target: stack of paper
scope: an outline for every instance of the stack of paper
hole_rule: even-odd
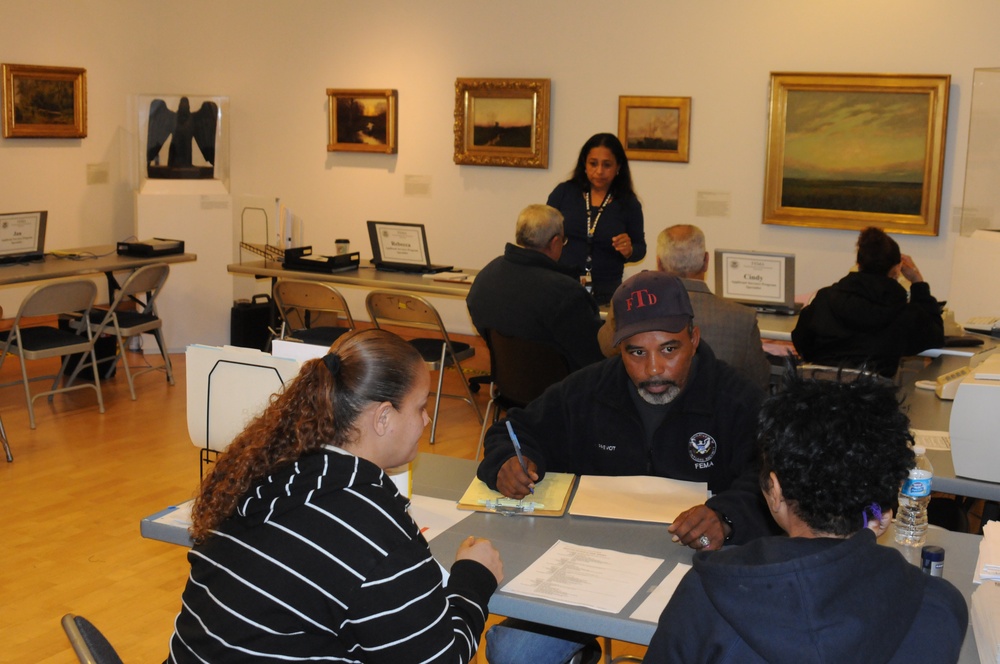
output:
[[[980,544],[979,554],[974,581],[976,583],[993,580],[1000,580],[1000,522],[989,521],[983,526],[984,537]]]
[[[690,508],[704,503],[709,497],[707,483],[683,481],[660,477],[642,476],[581,476],[579,486],[569,512],[574,515],[662,523],[672,523],[678,515]]]
[[[991,663],[1000,664],[1000,585],[995,580],[984,584],[974,591],[971,602],[971,620],[981,663]]]

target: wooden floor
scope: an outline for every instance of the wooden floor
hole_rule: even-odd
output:
[[[21,384],[0,388],[0,413],[12,447],[14,463],[0,459],[0,499],[3,527],[0,543],[0,662],[70,664],[76,660],[59,623],[67,611],[83,615],[96,624],[114,645],[126,664],[163,661],[188,570],[185,548],[142,538],[138,531],[141,518],[194,495],[199,477],[198,451],[190,442],[186,422],[184,357],[173,355],[176,385],[169,387],[162,373],[156,372],[137,378],[137,402],[130,401],[127,382],[120,368],[117,376],[103,383],[106,412],[100,415],[93,391],[81,391],[36,401],[37,430],[30,430]],[[419,450],[472,459],[480,430],[470,405],[445,398],[435,445],[431,446],[427,427]],[[463,338],[477,346],[477,356],[467,364],[467,373],[486,373],[489,357],[480,340]],[[0,370],[0,384],[20,380],[18,360],[9,357]],[[55,365],[45,362],[28,363],[29,375],[51,373]],[[644,648],[616,642],[613,654],[644,654]],[[446,372],[446,392],[459,390],[457,373]],[[477,398],[485,411],[486,389]],[[131,359],[133,366],[145,360],[137,353]],[[33,391],[44,389],[43,383],[32,383]]]

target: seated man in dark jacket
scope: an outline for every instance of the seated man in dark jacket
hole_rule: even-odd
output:
[[[899,486],[914,464],[908,418],[900,411],[894,390],[867,376],[850,383],[796,379],[792,373],[786,390],[766,399],[760,414],[761,486],[773,516],[789,537],[765,537],[740,547],[694,556],[693,568],[684,577],[661,616],[644,661],[648,664],[668,662],[756,663],[844,662],[861,663],[956,662],[967,630],[968,610],[962,594],[946,580],[925,574],[891,547],[877,545],[876,539],[888,526]]]
[[[861,232],[857,244],[857,272],[850,273],[835,284],[819,290],[811,303],[802,310],[791,338],[798,353],[806,361],[835,366],[870,367],[887,377],[895,374],[902,356],[913,355],[930,348],[940,348],[944,342],[941,306],[932,295],[917,266],[909,256],[901,254],[898,244],[880,229],[868,228]],[[911,282],[910,294],[895,280],[901,275]]]
[[[522,469],[503,420],[487,431],[484,459],[477,470],[479,478],[505,495],[521,499],[549,471],[596,475],[647,475],[707,483],[714,496],[684,512],[667,528],[677,543],[699,550],[718,550],[726,543],[744,542],[777,531],[760,494],[755,463],[754,427],[762,395],[760,388],[716,358],[709,346],[701,340],[687,292],[680,279],[661,272],[641,272],[622,283],[611,300],[616,322],[613,342],[621,348],[620,354],[580,370],[552,386],[524,409],[510,409],[508,419],[521,442],[526,469]],[[521,664],[511,653],[531,652],[532,663],[561,662],[587,642],[587,636],[552,635],[506,623],[493,627],[487,635],[487,659],[494,664]]]
[[[597,339],[597,332],[602,323],[596,303],[570,270],[558,262],[565,241],[562,213],[548,205],[530,205],[521,212],[517,221],[515,236],[517,244],[506,244],[504,255],[493,260],[477,275],[467,297],[467,304],[473,323],[485,339],[487,330],[491,329],[504,335],[549,344],[566,359],[569,369],[573,371],[603,358]]]
[[[754,426],[763,392],[715,356],[707,344],[701,342],[689,298],[680,279],[658,272],[642,272],[623,282],[611,300],[617,322],[614,341],[622,353],[570,375],[523,409],[512,409],[507,417],[519,437],[528,471],[522,470],[503,421],[492,426],[485,437],[485,456],[478,469],[480,479],[509,497],[522,498],[547,471],[597,475],[650,475],[707,483],[714,496],[705,504],[690,508],[669,527],[678,542],[696,549],[718,549],[727,541],[746,541],[769,532],[772,523],[759,494],[755,467]]]

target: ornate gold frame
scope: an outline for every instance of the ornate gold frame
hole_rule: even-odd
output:
[[[550,79],[458,78],[456,84],[454,133],[455,141],[454,160],[456,164],[535,168],[548,168],[548,158]],[[501,132],[500,123],[496,124],[494,140],[502,143],[507,136],[513,142],[523,142],[525,138],[530,145],[489,145],[481,141],[477,145],[475,124],[477,99],[505,100],[529,100],[531,104],[530,124],[509,128],[514,131]],[[479,135],[489,131],[481,125]]]
[[[87,113],[86,70],[81,68],[57,67],[11,64],[4,63],[2,67],[3,87],[3,137],[8,138],[20,137],[31,138],[82,138],[87,136]],[[18,115],[27,110],[32,110],[28,100],[15,100],[16,79],[27,79],[44,82],[70,83],[72,87],[72,122],[32,122],[18,119]],[[62,111],[49,111],[58,113]]]
[[[327,151],[344,151],[392,154],[397,153],[397,91],[392,89],[387,90],[369,89],[327,89],[328,103],[328,140]],[[385,142],[379,141],[377,136],[369,135],[370,143],[338,140],[338,123],[337,104],[339,100],[354,100],[356,99],[384,101],[386,106],[385,117]]]
[[[629,160],[681,162],[689,162],[691,97],[623,96],[619,96],[619,107],[618,137],[624,147]],[[643,146],[629,147],[629,110],[655,110],[677,111],[677,126],[676,147],[671,147],[668,143],[662,147],[652,146]],[[649,141],[652,137],[644,136],[645,141]],[[659,143],[664,139],[657,139]]]
[[[772,72],[770,87],[770,114],[762,223],[771,224],[858,230],[871,226],[901,234],[938,235],[950,81],[949,75],[837,74],[808,74]],[[866,139],[865,127],[879,125],[879,138]],[[790,94],[792,98],[793,126],[788,126]],[[805,153],[816,158],[807,162],[801,158]],[[902,157],[894,164],[891,157]]]

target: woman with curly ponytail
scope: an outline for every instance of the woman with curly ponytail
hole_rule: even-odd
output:
[[[475,654],[487,615],[487,604],[503,573],[498,553],[488,541],[471,537],[459,548],[448,582],[408,512],[409,500],[400,494],[384,470],[411,462],[428,418],[426,411],[430,375],[414,347],[390,332],[370,328],[340,336],[324,358],[305,362],[299,375],[235,438],[203,482],[193,509],[191,571],[170,645],[169,662],[273,662],[295,660],[367,662],[433,661],[468,662]]]

